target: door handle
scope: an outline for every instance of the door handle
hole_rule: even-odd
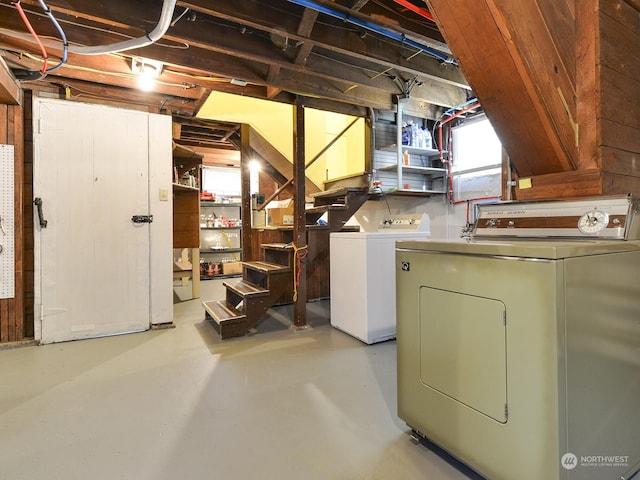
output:
[[[48,223],[48,221],[44,219],[44,217],[42,207],[42,200],[39,196],[34,199],[34,204],[36,205],[38,214],[39,222],[41,228],[46,228]]]
[[[131,219],[133,223],[152,223],[153,221],[153,215],[133,215]]]

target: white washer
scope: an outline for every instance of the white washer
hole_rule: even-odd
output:
[[[331,325],[368,344],[379,342],[395,338],[396,334],[395,244],[397,240],[426,240],[430,235],[428,214],[396,216],[392,219],[383,220],[377,232],[335,232],[330,234],[330,271]]]

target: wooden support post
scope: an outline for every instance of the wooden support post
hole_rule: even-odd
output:
[[[251,203],[250,180],[250,158],[251,154],[250,141],[250,125],[242,123],[240,132],[241,136],[241,155],[240,159],[241,177],[241,210],[242,260],[247,261],[259,260],[259,258],[253,258],[252,245],[252,218]]]
[[[307,246],[307,238],[305,214],[305,123],[304,106],[298,98],[294,111],[294,164],[294,237],[295,255],[294,260],[296,267],[293,282],[299,280],[294,297],[294,316],[292,330],[308,329],[306,317],[307,290],[306,271],[306,266],[304,261],[299,262],[297,257],[305,251],[299,249]]]

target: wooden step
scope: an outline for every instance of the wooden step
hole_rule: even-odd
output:
[[[244,267],[254,270],[258,271],[265,274],[279,273],[283,273],[287,272],[291,270],[291,268],[287,266],[270,263],[259,261],[253,261],[249,262],[242,262]]]
[[[242,280],[230,283],[228,282],[223,282],[223,286],[230,290],[240,297],[248,297],[269,296],[269,290],[252,284]]]
[[[261,244],[260,247],[264,250],[279,250],[283,251],[292,250],[293,246],[289,243],[264,243],[266,244]]]
[[[225,300],[220,300],[218,301],[207,301],[202,303],[206,313],[219,325],[225,322],[236,320],[241,320],[245,319],[245,315],[232,306],[226,304]]]
[[[315,199],[322,198],[335,198],[342,197],[350,193],[363,193],[368,191],[368,188],[364,187],[341,187],[339,188],[332,189],[311,194],[310,196]]]
[[[236,337],[246,336],[249,332],[248,322],[246,316],[233,307],[228,305],[223,299],[219,301],[207,301],[202,304],[205,311],[205,317],[211,320],[223,340]]]
[[[265,262],[284,266],[291,267],[293,254],[293,247],[291,243],[272,243],[268,244],[261,244],[262,254],[262,260]]]
[[[333,204],[325,205],[321,205],[308,208],[305,211],[306,214],[322,214],[328,211],[335,210],[345,210],[348,208],[347,205],[340,203],[335,203]]]

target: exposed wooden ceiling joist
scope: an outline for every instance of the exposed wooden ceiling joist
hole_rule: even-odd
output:
[[[130,67],[130,57],[136,55],[161,61],[164,65],[156,91],[168,99],[165,103],[170,110],[184,117],[194,115],[212,90],[260,98],[291,102],[301,95],[307,103],[337,111],[363,113],[370,107],[385,110],[393,109],[395,98],[402,93],[402,85],[410,79],[418,85],[411,91],[411,100],[429,115],[437,115],[442,109],[461,102],[469,96],[469,90],[463,75],[455,65],[437,59],[410,45],[287,0],[260,1],[256,0],[178,0],[171,26],[161,40],[153,45],[115,55],[85,56],[69,54],[68,65],[50,73],[42,82],[63,85],[67,82],[93,82],[99,85],[135,90],[136,86]],[[85,0],[48,0],[47,5],[56,16],[72,44],[103,45],[143,36],[156,26],[162,5],[160,0],[89,2]],[[392,0],[315,0],[315,4],[355,17],[387,31],[396,32],[420,45],[434,46],[446,53],[448,49],[435,25],[405,9]],[[12,68],[39,69],[38,60],[25,57],[23,52],[38,57],[39,51],[28,35],[10,0],[0,0],[0,13],[3,18],[0,46]],[[44,37],[54,63],[62,53],[58,33],[43,11],[38,0],[21,0],[38,35]],[[175,105],[185,107],[174,111]]]

